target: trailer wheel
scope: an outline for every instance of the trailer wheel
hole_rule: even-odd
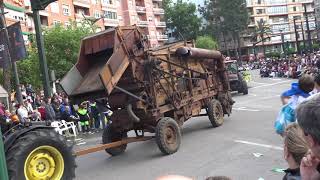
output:
[[[181,142],[181,134],[179,126],[175,120],[169,117],[163,117],[158,123],[156,127],[155,137],[156,141],[157,144],[161,152],[167,155],[175,153],[179,149]]]
[[[57,133],[50,129],[36,129],[25,134],[18,138],[12,147],[8,150],[6,155],[8,167],[9,177],[13,180],[40,180],[51,179],[55,180],[59,179],[68,180],[75,178],[75,170],[76,166],[75,161],[75,156],[73,152],[72,144],[68,144],[65,138]]]
[[[102,140],[103,144],[111,143],[117,141],[119,141],[125,138],[127,138],[127,134],[126,132],[124,133],[114,131],[112,127],[109,125],[107,125],[104,129],[102,137]],[[127,144],[125,144],[118,147],[105,149],[105,151],[109,154],[113,156],[116,156],[123,153],[126,149],[127,148]]]
[[[224,121],[224,115],[223,108],[221,104],[218,100],[214,99],[208,103],[207,109],[207,113],[210,121],[213,127],[217,127],[222,125]]]
[[[242,88],[241,92],[245,95],[249,94],[248,93],[248,86],[246,81],[243,81],[242,84]]]

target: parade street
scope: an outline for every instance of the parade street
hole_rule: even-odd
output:
[[[274,132],[273,125],[280,106],[279,94],[290,87],[291,79],[260,78],[256,71],[253,76],[253,80],[250,84],[249,95],[233,94],[235,102],[232,115],[225,118],[224,124],[218,128],[212,128],[210,123],[207,117],[191,118],[183,127],[183,136],[181,146],[178,152],[169,156],[164,156],[159,150],[153,140],[145,142],[129,144],[125,153],[116,157],[111,157],[104,151],[79,157],[77,159],[76,179],[83,180],[93,179],[96,180],[122,180],[126,179],[135,180],[150,180],[162,175],[169,174],[176,174],[183,175],[199,179],[214,175],[225,175],[237,180],[242,179],[246,180],[271,179],[281,179],[282,173],[271,171],[275,168],[286,168],[286,164],[283,159],[282,144],[281,137]],[[101,142],[101,138],[97,137],[94,139],[88,139],[85,145],[79,144],[76,148],[84,148],[92,143]]]

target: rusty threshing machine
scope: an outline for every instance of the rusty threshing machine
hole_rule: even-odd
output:
[[[104,145],[77,153],[80,155],[95,151],[105,149],[110,155],[117,155],[125,151],[127,143],[137,141],[149,139],[144,137],[145,132],[155,133],[154,137],[159,148],[164,154],[171,154],[177,151],[181,142],[181,134],[180,129],[185,121],[196,116],[208,116],[213,127],[219,127],[224,121],[224,115],[231,113],[233,103],[229,90],[229,84],[223,56],[219,51],[199,49],[191,42],[179,42],[155,48],[149,48],[146,37],[137,26],[127,26],[110,29],[85,38],[82,41],[79,58],[76,64],[61,81],[61,85],[73,103],[79,103],[85,100],[96,100],[105,99],[113,113],[110,118],[110,122],[104,130],[102,140]],[[136,137],[127,138],[127,132],[135,130]],[[202,108],[206,110],[205,114],[201,113]]]

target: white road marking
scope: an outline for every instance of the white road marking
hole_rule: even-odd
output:
[[[276,81],[280,81],[282,79],[277,78],[273,78],[270,80]]]
[[[251,93],[249,94],[248,95],[256,97],[258,95],[254,94]]]
[[[235,140],[235,142],[245,144],[257,146],[263,147],[271,149],[279,150],[283,150],[283,149],[282,147],[270,145],[257,143],[253,142],[246,141],[240,140]]]
[[[246,111],[257,112],[261,110],[256,109],[252,109],[245,107],[237,107],[239,108],[235,107],[232,109],[242,111]]]
[[[75,145],[81,145],[86,144],[86,142],[82,142],[77,144]]]
[[[262,84],[267,84],[269,83],[264,83],[252,81],[249,83]]]
[[[290,82],[293,80],[286,80],[288,81],[283,81],[275,83],[262,85],[260,86],[256,86],[249,89],[254,89],[264,87],[273,86],[279,84]]]

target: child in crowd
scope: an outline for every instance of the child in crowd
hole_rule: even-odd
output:
[[[300,171],[299,167],[302,159],[304,157],[308,150],[307,144],[303,137],[302,131],[298,125],[297,123],[293,123],[286,128],[284,135],[284,158],[287,162],[289,167],[288,168],[285,172],[286,173],[284,177],[283,176],[283,180],[299,180],[300,178]]]
[[[87,104],[88,103],[84,102],[82,103],[81,103],[77,111],[77,115],[78,114],[81,127],[81,128],[83,132],[84,133],[88,133],[90,131],[89,122],[90,119],[89,114],[87,108]]]

